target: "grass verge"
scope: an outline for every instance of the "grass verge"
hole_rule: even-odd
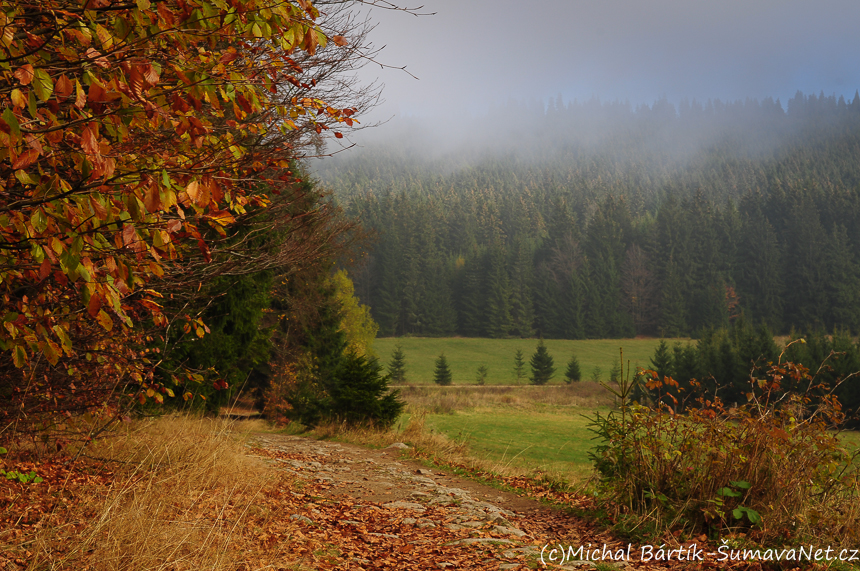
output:
[[[232,545],[243,530],[253,501],[264,486],[267,470],[263,463],[246,455],[232,423],[198,418],[173,417],[131,422],[87,447],[73,464],[68,457],[43,460],[33,467],[45,479],[41,484],[10,482],[0,498],[0,516],[6,529],[0,535],[0,558],[30,570],[63,569],[138,570],[235,569],[237,553]]]

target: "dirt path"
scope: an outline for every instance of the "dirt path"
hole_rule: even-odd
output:
[[[552,548],[584,545],[621,547],[616,540],[596,531],[582,521],[537,502],[407,460],[398,445],[381,450],[287,435],[257,434],[250,441],[256,452],[283,472],[312,489],[303,508],[288,517],[300,521],[310,529],[337,535],[344,543],[340,550],[351,554],[344,569],[517,569],[542,568],[541,551],[550,568],[589,569],[596,567],[589,561],[549,562],[547,544]],[[622,561],[613,565],[617,570],[630,565]],[[332,509],[332,500],[336,501],[338,509]]]

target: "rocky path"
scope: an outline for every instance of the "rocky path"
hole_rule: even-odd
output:
[[[250,444],[256,453],[298,484],[298,491],[290,492],[307,500],[304,505],[289,517],[316,532],[325,532],[338,539],[340,553],[347,553],[343,568],[358,569],[515,569],[544,568],[540,557],[553,568],[595,568],[594,562],[581,561],[547,562],[545,545],[600,545],[612,541],[579,520],[531,500],[419,464],[406,458],[401,443],[381,450],[287,435],[260,434],[254,436]],[[619,570],[629,564],[622,562],[613,566]]]

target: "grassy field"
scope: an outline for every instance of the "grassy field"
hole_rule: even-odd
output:
[[[484,461],[500,473],[507,473],[513,468],[529,471],[539,471],[578,481],[588,478],[593,470],[587,454],[595,443],[592,439],[595,435],[587,429],[588,421],[582,414],[594,415],[595,409],[572,408],[568,410],[548,410],[540,411],[496,409],[492,410],[464,411],[453,414],[435,414],[427,417],[426,426],[452,438],[465,440],[472,456]]]
[[[432,383],[435,362],[439,355],[444,352],[452,372],[454,384],[475,384],[478,366],[485,365],[489,370],[487,384],[504,385],[516,384],[517,380],[514,372],[514,357],[517,350],[522,350],[526,364],[526,375],[530,374],[528,362],[538,343],[535,339],[438,338],[401,337],[397,338],[377,338],[374,343],[374,349],[383,364],[387,364],[396,345],[400,344],[405,354],[408,382],[419,384]],[[625,362],[629,360],[632,367],[647,366],[660,339],[643,339],[583,340],[545,340],[546,347],[554,359],[557,371],[550,383],[563,383],[567,364],[572,355],[576,355],[580,364],[583,380],[593,379],[596,375],[603,380],[607,380],[611,369],[619,358],[619,348],[623,348]]]

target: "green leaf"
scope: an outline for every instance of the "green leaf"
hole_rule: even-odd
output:
[[[21,136],[19,123],[11,108],[6,107],[3,112],[0,116],[3,120],[9,127],[13,136],[17,138]]]
[[[4,454],[8,453],[8,450],[6,448],[2,447],[0,447],[0,454]]]
[[[16,368],[22,368],[28,359],[26,351],[22,345],[17,345],[13,353],[13,362]]]
[[[730,484],[731,486],[742,489],[749,489],[751,486],[751,484],[745,481],[731,481]]]
[[[37,112],[38,108],[35,94],[35,90],[31,90],[29,94],[28,101],[28,110],[32,118],[37,119]]]
[[[22,185],[35,185],[39,182],[30,177],[29,174],[24,170],[15,170],[15,176]]]
[[[34,73],[34,77],[32,83],[34,90],[41,101],[46,102],[51,96],[54,89],[54,84],[48,73],[43,69],[37,69]]]
[[[31,217],[31,223],[36,231],[40,233],[44,232],[47,226],[47,217],[44,212],[42,208],[37,208]]]

